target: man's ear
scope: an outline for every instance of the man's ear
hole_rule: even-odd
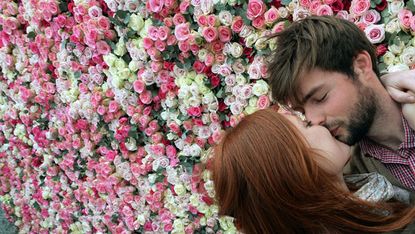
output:
[[[353,63],[353,67],[354,71],[357,76],[363,75],[373,71],[372,65],[372,61],[370,56],[368,52],[366,51],[360,51],[354,58]]]

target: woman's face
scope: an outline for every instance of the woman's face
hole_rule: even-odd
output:
[[[286,114],[283,115],[290,120],[298,129],[302,133],[309,144],[312,148],[317,150],[317,151],[323,158],[323,160],[317,159],[316,160],[320,167],[330,174],[335,175],[342,175],[343,168],[349,160],[351,156],[351,147],[335,139],[325,127],[319,125],[306,127],[305,123],[300,120],[297,116]]]

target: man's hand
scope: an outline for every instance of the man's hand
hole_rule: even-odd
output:
[[[392,98],[396,101],[402,103],[415,103],[415,96],[407,91],[412,91],[412,93],[415,93],[415,70],[410,70],[408,71],[402,71],[386,74],[380,77],[381,81]]]

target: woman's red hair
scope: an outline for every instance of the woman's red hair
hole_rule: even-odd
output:
[[[351,193],[341,188],[336,177],[331,176],[319,167],[315,160],[319,155],[309,147],[301,134],[291,122],[274,110],[266,109],[245,117],[235,128],[228,130],[221,141],[214,149],[215,154],[212,165],[213,179],[221,215],[227,215],[235,218],[241,230],[246,233],[370,233],[385,232],[402,228],[415,219],[415,210],[398,203],[370,203],[359,199]]]

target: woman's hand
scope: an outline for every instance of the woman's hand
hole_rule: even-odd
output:
[[[381,81],[392,98],[396,101],[402,103],[415,103],[415,70],[410,70],[408,71],[402,71],[386,74],[380,77]],[[412,93],[408,92],[412,90]]]
[[[406,104],[402,104],[402,112],[404,116],[411,128],[415,130],[415,103],[404,103]],[[415,92],[408,91],[409,94],[414,95],[415,95]]]

